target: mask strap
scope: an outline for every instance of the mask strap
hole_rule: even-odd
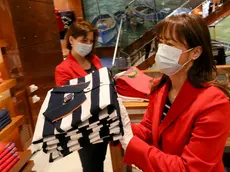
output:
[[[190,61],[194,60],[192,58],[190,59],[181,66],[181,68],[174,73],[170,75],[173,75],[177,73],[183,69],[185,65],[186,66]]]
[[[191,48],[183,52],[182,51],[182,55],[184,53],[186,53],[194,49],[195,48]]]

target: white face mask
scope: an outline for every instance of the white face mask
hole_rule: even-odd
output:
[[[191,59],[187,62],[185,64],[181,65],[178,63],[181,55],[182,54],[190,51],[194,48],[184,51],[183,53],[180,49],[173,47],[169,46],[165,44],[159,44],[157,54],[156,52],[155,61],[157,70],[159,70],[163,73],[169,76],[172,75],[173,75],[180,71],[185,65],[189,63],[192,59]]]
[[[89,54],[92,50],[93,44],[86,44],[78,42],[76,46],[75,45],[75,50],[80,56],[84,57]]]

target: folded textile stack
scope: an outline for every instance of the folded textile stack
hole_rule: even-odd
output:
[[[123,134],[123,129],[120,114],[120,109],[118,104],[116,91],[110,73],[106,67],[99,70],[85,76],[85,77],[69,81],[67,86],[57,87],[49,91],[44,101],[39,114],[33,138],[33,144],[43,143],[42,147],[44,152],[50,154],[50,162],[52,162],[66,156],[75,151],[79,150],[83,147],[86,147],[91,144],[95,144],[107,141],[118,141]]]
[[[120,97],[126,101],[128,100],[128,97],[130,97],[130,101],[134,101],[135,98],[137,101],[141,101],[148,100],[148,96],[150,93],[150,82],[154,79],[146,75],[141,71],[135,67],[131,67],[126,71],[116,75],[114,79],[115,79],[116,83],[116,87],[117,91],[121,96]]]
[[[20,157],[15,146],[15,143],[9,143],[7,144],[0,144],[0,171],[3,172],[7,172],[19,161]]]
[[[0,131],[5,128],[5,127],[11,123],[11,119],[9,115],[8,110],[4,109],[2,110],[0,110]]]

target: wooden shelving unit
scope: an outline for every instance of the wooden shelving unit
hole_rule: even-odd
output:
[[[0,47],[6,47],[7,46],[7,42],[5,40],[1,39],[0,40]]]
[[[23,116],[18,116],[10,118],[12,119],[12,122],[7,126],[0,132],[0,141],[4,139],[11,134],[13,130],[17,129],[19,127],[23,124]]]
[[[16,85],[16,80],[14,79],[10,79],[8,80],[4,80],[3,83],[0,84],[0,93],[1,93],[12,88]]]
[[[27,150],[23,152],[19,152],[20,156],[20,159],[13,167],[9,172],[17,172],[21,171],[21,168],[22,170],[24,166],[28,163],[28,159],[30,159],[31,155],[31,151],[29,150]],[[31,167],[30,171],[32,169]]]
[[[7,106],[5,107],[4,106],[2,107],[7,108],[8,109],[12,120],[10,124],[5,127],[1,132],[0,130],[0,142],[8,142],[15,141],[17,149],[21,151],[20,153],[19,151],[20,157],[19,161],[13,166],[13,168],[9,171],[14,172],[18,172],[20,171],[24,172],[28,172],[32,171],[33,165],[34,167],[34,162],[30,160],[31,155],[31,151],[29,150],[27,150],[23,151],[21,147],[21,143],[19,135],[20,130],[19,128],[23,125],[24,121],[24,117],[21,115],[16,114],[16,113],[14,110],[13,106],[11,106],[11,111]],[[14,79],[7,79],[9,80],[4,80],[3,83],[0,84],[0,94],[1,94],[6,91],[11,89],[12,88],[16,85],[16,80]],[[9,104],[13,104],[12,99],[10,96],[6,98],[5,101],[9,102]],[[1,45],[1,41],[0,39],[0,43]],[[17,134],[12,134],[15,133]]]

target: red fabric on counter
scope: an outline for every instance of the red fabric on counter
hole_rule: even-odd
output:
[[[120,76],[116,77],[115,78],[116,84],[116,88],[118,93],[123,96],[131,97],[148,99],[150,92],[150,82],[154,79],[146,75],[141,71],[135,67],[132,67],[129,69]]]

